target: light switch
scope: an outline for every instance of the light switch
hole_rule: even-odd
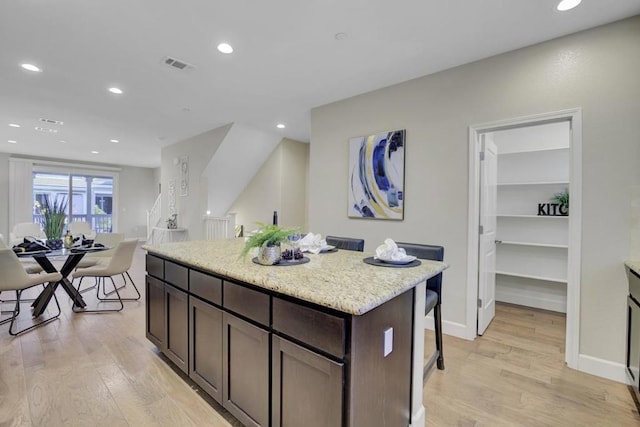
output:
[[[390,327],[384,331],[383,346],[384,347],[383,352],[383,357],[386,357],[392,352],[393,348],[393,329],[394,328]]]

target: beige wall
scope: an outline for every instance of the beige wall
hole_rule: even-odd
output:
[[[631,222],[629,205],[631,188],[640,184],[640,54],[640,16],[630,19],[480,61],[317,108],[312,111],[309,181],[309,226],[311,231],[366,238],[366,251],[371,251],[388,236],[398,240],[445,245],[445,260],[452,266],[444,273],[443,316],[446,322],[469,328],[476,328],[465,315],[467,262],[468,130],[469,125],[577,107],[583,108],[583,213],[580,354],[624,364],[626,300],[626,284],[622,262],[629,255]],[[348,219],[346,214],[348,138],[393,129],[407,129],[405,220],[398,222]]]
[[[236,223],[244,225],[246,232],[256,228],[256,222],[271,223],[274,210],[278,212],[280,225],[291,226],[299,226],[305,231],[307,220],[306,212],[307,202],[307,177],[309,153],[309,145],[288,139],[283,139],[230,208],[230,212],[236,212]]]
[[[205,238],[203,227],[203,216],[206,212],[208,196],[207,180],[201,177],[203,172],[232,125],[230,124],[206,132],[183,141],[163,148],[161,154],[162,217],[158,226],[165,227],[169,214],[168,202],[169,180],[176,179],[176,193],[175,197],[178,226],[189,230],[189,240],[201,240]],[[180,196],[180,164],[173,161],[185,156],[189,159],[189,190],[187,196]]]

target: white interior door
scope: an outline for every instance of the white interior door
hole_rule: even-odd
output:
[[[478,282],[478,335],[482,335],[495,315],[495,287],[496,253],[496,220],[497,198],[497,147],[493,142],[491,134],[480,134],[482,149],[480,167],[480,220]]]

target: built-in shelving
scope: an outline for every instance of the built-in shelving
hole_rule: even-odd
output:
[[[535,181],[531,182],[500,182],[496,185],[501,186],[530,186],[538,185],[536,186],[557,185],[568,185],[570,181]]]
[[[531,246],[540,247],[557,248],[568,249],[568,245],[551,244],[543,243],[526,242],[518,241],[497,241],[496,243],[504,245],[508,245]]]
[[[566,312],[566,291],[568,272],[569,235],[568,230],[569,216],[539,215],[539,204],[553,203],[553,196],[570,188],[569,158],[570,154],[568,125],[554,124],[542,130],[543,126],[495,133],[494,138],[498,151],[497,182],[496,255],[496,300],[525,305],[551,310]]]
[[[541,276],[522,274],[504,271],[496,271],[496,274],[509,276],[543,281],[559,283],[567,283],[567,280],[563,279],[554,278]]]

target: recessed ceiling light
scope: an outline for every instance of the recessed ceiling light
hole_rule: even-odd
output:
[[[119,140],[115,139],[111,139],[110,142],[115,143],[119,143]]]
[[[337,33],[334,36],[335,39],[341,41],[339,40],[344,40],[348,37],[347,33],[341,32]]]
[[[110,92],[114,94],[121,94],[124,92],[119,88],[116,87],[112,87],[108,89],[109,91]]]
[[[22,127],[19,124],[11,123],[8,125],[11,127],[17,128]]]
[[[279,129],[284,129],[286,126],[284,124],[280,123],[281,124],[277,124],[276,127]]]
[[[42,70],[38,67],[36,65],[25,63],[21,64],[21,66],[23,69],[34,72],[41,72]]]
[[[59,142],[65,144],[68,142],[64,140],[60,140]]]
[[[574,8],[580,4],[582,0],[561,0],[557,7],[557,10],[562,11],[566,11]]]
[[[8,140],[8,142],[12,144],[16,144],[18,142],[15,140]]]
[[[94,154],[99,154],[99,151],[92,150],[91,153]]]
[[[220,43],[217,47],[217,48],[220,52],[225,54],[229,54],[233,52],[233,50],[232,46],[227,43]]]

